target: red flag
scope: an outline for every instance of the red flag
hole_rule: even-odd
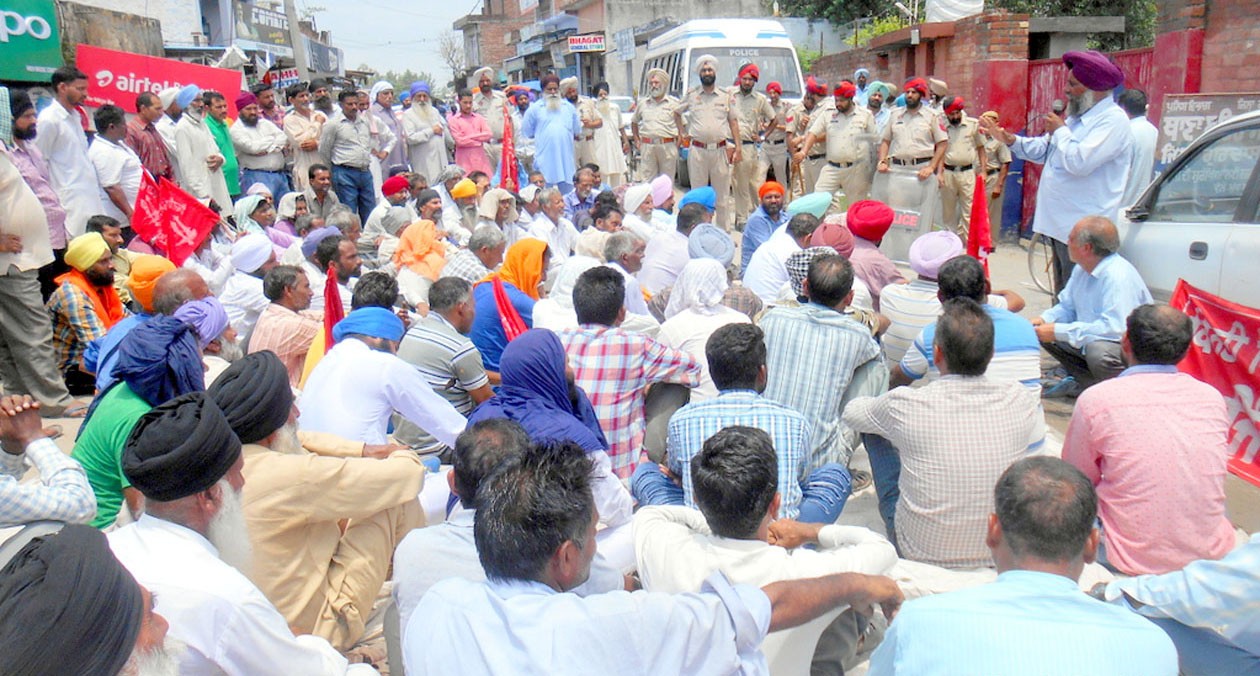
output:
[[[177,266],[182,266],[186,259],[191,256],[219,222],[219,215],[169,180],[161,178],[158,185],[158,198],[160,202],[156,232],[150,243],[165,252],[167,257]]]
[[[338,279],[332,266],[330,265],[327,272],[324,290],[323,290],[325,305],[324,319],[325,353],[332,348],[335,342],[333,336],[333,327],[344,318],[345,313],[339,289]]]
[[[977,174],[969,223],[967,247],[967,254],[980,260],[984,266],[987,278],[989,271],[987,259],[992,248],[985,178],[983,174]]]
[[[503,109],[504,119],[504,134],[501,152],[501,158],[499,170],[500,178],[499,187],[515,193],[519,188],[519,165],[514,148],[512,119],[509,108],[506,104]]]
[[[140,188],[133,209],[133,215],[131,221],[131,227],[136,234],[143,241],[151,244],[157,233],[160,221],[160,208],[159,186],[148,171],[143,171]]]

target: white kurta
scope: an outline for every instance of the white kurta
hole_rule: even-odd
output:
[[[601,174],[606,180],[613,177],[609,185],[616,185],[627,170],[625,155],[622,150],[621,136],[622,124],[620,108],[612,101],[596,101],[595,107],[603,122],[602,126],[594,130],[594,139],[596,163],[601,168]]]
[[[243,574],[220,559],[216,548],[202,535],[171,522],[144,515],[139,520],[107,535],[114,555],[155,598],[155,611],[169,621],[169,634],[187,644],[178,672],[185,675],[218,674],[240,675],[274,673],[280,664],[288,674],[376,674],[373,669],[351,664],[322,638],[306,635],[294,636],[283,616]]]
[[[413,172],[421,173],[431,182],[435,181],[443,169],[449,162],[444,139],[444,132],[434,132],[434,125],[442,127],[441,116],[430,106],[423,116],[418,106],[414,105],[402,114],[401,126],[407,145],[407,155]]]
[[[743,285],[753,291],[765,304],[774,304],[783,285],[791,280],[786,267],[786,262],[791,254],[802,249],[786,230],[785,224],[774,232],[768,240],[754,252],[743,278]]]
[[[207,167],[207,159],[213,156],[221,156],[218,146],[203,119],[189,110],[184,113],[176,127],[176,143],[180,182],[183,189],[199,199],[212,199],[226,211],[230,210],[232,203],[223,172],[221,167],[212,171]]]
[[[309,186],[308,172],[311,165],[326,163],[317,148],[312,150],[302,150],[300,144],[309,140],[319,141],[326,118],[322,112],[313,111],[309,118],[294,111],[287,114],[284,120],[283,130],[290,140],[294,163],[293,170],[293,184],[295,190],[306,190]]]
[[[88,155],[88,142],[77,112],[70,111],[55,101],[38,114],[35,143],[47,161],[52,185],[66,213],[65,225],[70,238],[84,234],[88,218],[104,212],[97,174]]]
[[[237,270],[229,277],[219,298],[227,314],[230,324],[241,337],[248,336],[262,312],[271,303],[264,294],[262,278]]]

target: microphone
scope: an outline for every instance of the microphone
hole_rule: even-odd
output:
[[[1057,115],[1062,115],[1065,110],[1065,106],[1064,102],[1060,99],[1055,99],[1052,104],[1052,112]]]

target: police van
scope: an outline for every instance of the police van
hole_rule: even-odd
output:
[[[766,84],[775,80],[783,86],[782,98],[794,102],[802,98],[804,89],[803,80],[795,48],[785,28],[778,21],[758,19],[707,19],[688,21],[652,39],[648,44],[640,80],[639,93],[647,92],[646,72],[658,67],[670,74],[669,94],[681,98],[686,91],[700,84],[694,61],[703,55],[709,54],[717,58],[718,86],[731,86],[735,84],[739,69],[747,63],[755,64],[760,72],[757,90],[763,91]]]

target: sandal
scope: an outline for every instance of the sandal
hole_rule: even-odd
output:
[[[53,424],[45,427],[41,430],[45,437],[51,440],[55,440],[59,438],[64,434],[62,426],[58,424]]]

